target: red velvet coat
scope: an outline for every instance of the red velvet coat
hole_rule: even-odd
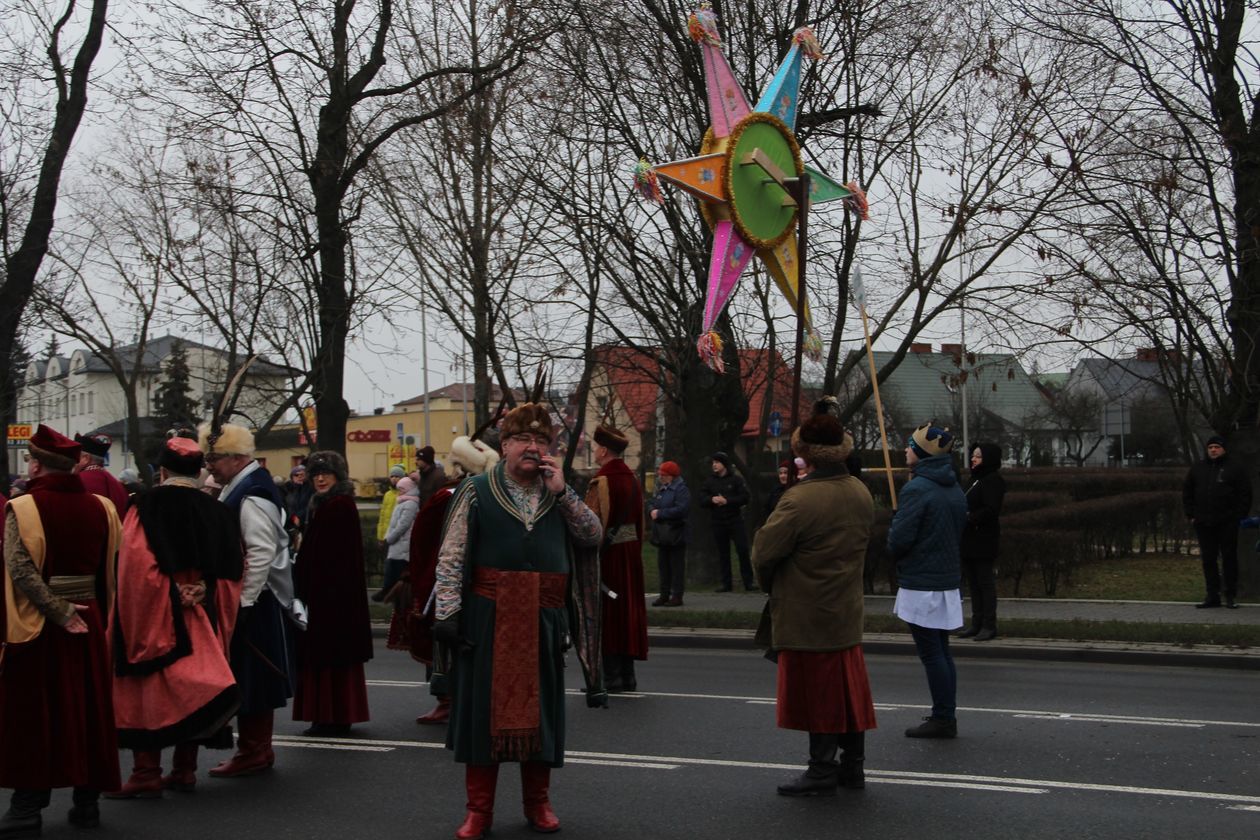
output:
[[[300,667],[339,667],[367,662],[374,655],[367,598],[362,538],[359,516],[353,497],[349,495],[334,495],[312,509],[294,567],[293,578],[297,597],[303,600],[308,610],[308,628],[297,635],[297,660]]]
[[[413,658],[428,665],[432,664],[432,642],[433,606],[430,606],[428,615],[422,615],[435,586],[436,568],[446,515],[457,483],[452,483],[436,491],[421,507],[412,530],[409,554],[409,573],[412,585],[413,601],[410,612],[410,650]]]
[[[96,574],[99,598],[81,602],[86,608],[78,613],[89,627],[86,634],[71,634],[49,620],[34,640],[6,646],[0,678],[0,788],[38,789],[79,786],[111,791],[121,786],[112,702],[112,688],[105,632],[104,578],[112,557],[105,557],[109,526],[104,509],[74,474],[47,474],[32,481],[29,488],[44,527],[46,547],[42,578]],[[0,596],[0,613],[5,613]]]
[[[647,658],[648,645],[642,559],[644,501],[637,477],[619,457],[603,466],[592,481],[585,502],[599,515],[605,530],[605,544],[600,553],[601,577],[605,585],[618,596],[615,600],[605,595],[602,602],[603,623],[602,634],[602,649],[604,654],[630,656],[642,660]],[[634,527],[635,539],[608,545],[608,532],[621,526]]]

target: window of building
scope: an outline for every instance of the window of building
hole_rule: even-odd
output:
[[[94,411],[93,402],[94,404],[94,392],[89,391],[87,395],[87,412],[91,415]]]

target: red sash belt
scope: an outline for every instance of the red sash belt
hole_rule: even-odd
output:
[[[540,644],[539,609],[564,607],[568,574],[500,570],[495,568],[475,567],[472,592],[496,602],[493,646],[491,714],[491,758],[495,761],[524,761],[541,749],[539,674]]]

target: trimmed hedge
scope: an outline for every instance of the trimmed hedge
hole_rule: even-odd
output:
[[[1180,553],[1193,544],[1193,532],[1183,515],[1180,489],[1184,472],[1170,469],[1116,470],[1060,469],[1003,470],[1008,485],[1001,520],[1002,532],[998,576],[1010,580],[1016,595],[1038,589],[1045,595],[1055,595],[1061,584],[1070,583],[1073,570],[1086,563],[1144,552]],[[892,510],[878,508],[866,559],[865,591],[895,591],[896,585],[895,564],[885,548]],[[865,476],[873,492],[887,485],[882,476]]]

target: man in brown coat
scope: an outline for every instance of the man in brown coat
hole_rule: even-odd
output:
[[[861,645],[863,622],[863,569],[873,515],[871,494],[861,481],[849,475],[843,463],[852,450],[852,440],[835,417],[824,412],[807,419],[792,435],[793,450],[812,469],[808,476],[786,490],[772,514],[755,536],[752,561],[761,588],[769,594],[770,637],[762,640],[776,655],[778,667],[777,726],[809,732],[810,756],[806,773],[777,789],[782,796],[833,795],[841,785],[854,790],[864,787],[864,732],[877,726]]]

